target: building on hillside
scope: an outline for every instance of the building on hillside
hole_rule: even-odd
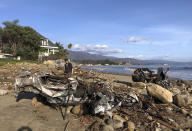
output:
[[[40,55],[43,56],[48,56],[52,54],[54,54],[59,51],[57,46],[55,45],[57,44],[55,44],[46,38],[42,36],[41,41],[41,47],[45,48],[47,50],[44,52],[40,52]]]

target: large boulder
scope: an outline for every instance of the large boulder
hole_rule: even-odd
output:
[[[180,94],[174,96],[174,102],[177,106],[182,107],[189,106],[187,105],[192,105],[192,96],[190,95],[178,95]]]
[[[147,85],[147,90],[148,94],[156,98],[162,102],[165,103],[172,103],[173,101],[173,94],[171,92],[164,88],[156,84],[150,83],[148,84]]]

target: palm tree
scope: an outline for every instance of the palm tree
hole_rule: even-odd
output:
[[[72,47],[72,43],[69,43],[68,45],[68,49],[71,49]]]

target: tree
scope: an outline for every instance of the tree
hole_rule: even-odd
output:
[[[41,38],[40,34],[33,29],[33,28],[26,26],[22,26],[18,24],[19,22],[19,20],[18,20],[11,21],[13,22],[7,21],[3,22],[4,28],[0,28],[0,46],[3,52],[13,54],[13,56],[21,56],[22,59],[37,60],[38,58],[39,52],[41,52],[45,50],[46,49],[41,48],[41,44],[40,42]],[[68,51],[58,42],[55,44],[58,46],[59,52],[56,53],[56,55],[51,55],[55,58],[53,59],[63,59],[67,57]],[[71,42],[68,46],[69,50],[72,46],[72,45]]]
[[[58,50],[59,50],[56,54],[56,55],[58,58],[59,59],[63,59],[67,58],[68,52],[65,48],[64,50],[64,47],[58,42],[56,42],[56,46],[58,46]]]
[[[68,45],[68,49],[71,49],[72,47],[72,43],[69,43]]]
[[[41,38],[39,34],[35,30],[30,27],[22,26],[18,25],[19,20],[15,20],[12,22],[8,22],[10,21],[3,22],[4,27],[1,32],[1,36],[3,47],[3,52],[12,54],[15,56],[21,56],[22,59],[30,59],[34,60],[38,58],[38,54],[40,49],[40,38]]]

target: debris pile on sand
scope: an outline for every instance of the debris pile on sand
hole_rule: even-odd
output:
[[[107,130],[126,130],[130,131],[139,130],[141,131],[146,130],[162,130],[166,131],[173,130],[190,130],[192,127],[192,89],[190,81],[178,80],[168,80],[171,84],[170,88],[166,88],[157,83],[151,83],[151,81],[138,82],[124,83],[120,83],[101,74],[96,72],[83,70],[79,69],[75,69],[75,74],[72,76],[67,76],[59,75],[61,71],[46,65],[26,64],[20,64],[16,65],[7,65],[1,68],[0,72],[4,73],[7,80],[12,84],[9,86],[13,87],[15,78],[16,78],[15,91],[19,94],[23,92],[32,92],[37,94],[37,98],[32,99],[35,106],[41,106],[41,102],[52,106],[59,110],[65,119],[67,119],[66,115],[71,113],[81,118],[82,125],[88,130],[94,131]],[[2,89],[8,89],[5,85]],[[12,72],[7,72],[8,68]],[[67,129],[71,127],[66,125]]]

